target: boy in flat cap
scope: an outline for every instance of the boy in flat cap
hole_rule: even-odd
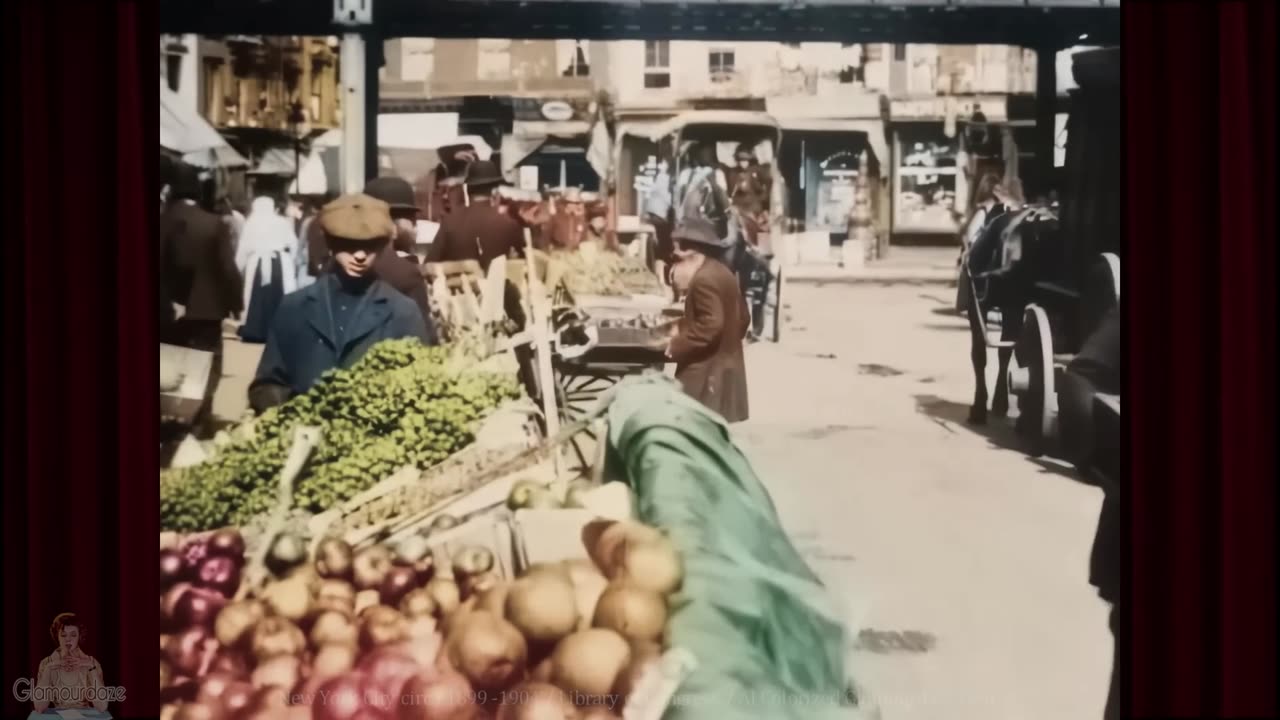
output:
[[[377,277],[373,267],[379,252],[390,252],[389,245],[396,231],[387,203],[364,194],[348,194],[324,207],[319,217],[335,267],[310,286],[286,296],[275,316],[258,369],[249,391],[250,404],[257,413],[286,401],[292,396],[306,392],[327,369],[351,367],[371,347],[382,340],[413,337],[429,343],[427,328],[415,303]]]

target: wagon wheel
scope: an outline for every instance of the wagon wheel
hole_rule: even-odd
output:
[[[556,385],[557,403],[562,424],[568,424],[581,418],[594,408],[601,394],[618,382],[618,378],[606,375],[588,374],[578,374],[558,369]],[[575,475],[590,476],[596,454],[596,447],[602,440],[593,428],[585,430],[569,440],[568,445],[573,450],[569,468]]]
[[[1103,317],[1109,310],[1120,307],[1120,260],[1115,254],[1105,253],[1092,267],[1086,277],[1080,293],[1080,303],[1078,336],[1082,341],[1093,333],[1099,326]]]
[[[1028,452],[1035,456],[1041,455],[1056,431],[1057,402],[1053,358],[1053,342],[1048,316],[1042,308],[1031,304],[1025,311],[1023,332],[1015,344],[1015,361],[1009,369],[1008,386],[1018,399],[1017,431],[1026,443]]]

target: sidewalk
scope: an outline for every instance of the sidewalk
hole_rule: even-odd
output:
[[[891,247],[886,258],[869,262],[861,267],[841,267],[835,259],[839,251],[833,251],[833,261],[829,263],[804,263],[783,267],[783,274],[788,282],[857,283],[901,283],[951,285],[956,281],[956,263],[958,252],[954,247]]]

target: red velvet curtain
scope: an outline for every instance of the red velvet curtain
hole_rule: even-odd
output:
[[[1275,360],[1275,2],[1129,2],[1123,2],[1125,33],[1128,252],[1124,272],[1127,343],[1131,558],[1130,660],[1127,679],[1135,716],[1266,717],[1276,713],[1275,466],[1276,365]]]
[[[4,717],[25,717],[31,704],[17,702],[10,690],[15,679],[35,676],[39,661],[56,649],[48,628],[58,612],[77,612],[86,628],[81,647],[100,662],[107,685],[124,687],[126,701],[110,707],[116,717],[150,717],[157,713],[155,540],[157,531],[154,286],[154,241],[157,44],[154,1],[85,2],[5,2],[5,82],[6,102],[5,171],[21,173],[6,201],[3,266],[5,299],[4,580]]]

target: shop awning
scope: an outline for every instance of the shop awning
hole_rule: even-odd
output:
[[[184,161],[195,166],[205,168],[229,168],[249,166],[250,162],[232,148],[222,136],[195,110],[183,104],[176,94],[169,88],[164,79],[159,79],[160,101],[160,146],[181,155]]]
[[[455,112],[438,112],[434,113],[380,113],[377,118],[378,145],[384,148],[399,148],[421,150],[434,150],[456,137],[459,129],[459,114]]]
[[[787,132],[845,132],[862,133],[866,135],[868,144],[877,161],[885,167],[890,160],[888,145],[884,129],[884,124],[881,120],[863,119],[827,119],[805,118],[779,118],[779,122],[783,129],[784,137]]]
[[[324,195],[332,190],[337,191],[341,186],[339,165],[340,165],[339,149],[335,146],[321,144],[322,136],[313,145],[313,151],[303,159],[301,170],[290,189],[290,193],[296,195]]]
[[[297,171],[297,157],[294,149],[272,148],[266,151],[256,167],[250,170],[250,174],[261,175],[294,176]]]
[[[587,147],[587,136],[591,129],[589,121],[514,121],[512,134],[502,136],[501,155],[502,170],[504,174],[513,173],[515,168],[547,144]]]
[[[520,137],[537,138],[545,139],[551,137],[565,137],[586,136],[591,131],[591,123],[587,121],[568,120],[570,121],[513,121],[513,134]]]

